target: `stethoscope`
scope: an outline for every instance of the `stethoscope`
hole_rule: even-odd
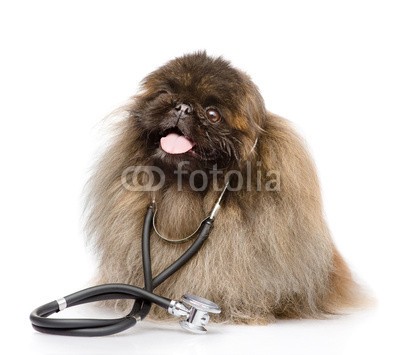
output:
[[[221,206],[220,204],[229,184],[229,180],[225,185],[209,216],[204,219],[193,234],[176,242],[185,242],[197,235],[191,246],[174,262],[154,278],[152,274],[150,246],[150,237],[152,229],[165,240],[172,241],[161,236],[155,225],[156,205],[154,199],[149,205],[144,220],[142,236],[142,257],[144,280],[144,288],[120,283],[99,285],[85,289],[40,306],[31,313],[30,318],[33,328],[40,332],[51,334],[74,336],[101,336],[114,334],[128,329],[147,316],[153,303],[167,310],[170,315],[184,318],[179,322],[183,328],[192,332],[201,334],[207,331],[205,327],[209,320],[209,314],[219,314],[221,310],[218,305],[206,299],[189,294],[184,295],[180,301],[173,300],[154,294],[153,290],[181,268],[197,253],[207,239],[212,228],[216,216]],[[49,318],[48,317],[69,307],[92,302],[113,299],[135,299],[135,302],[129,314],[122,318],[108,319],[71,319]]]

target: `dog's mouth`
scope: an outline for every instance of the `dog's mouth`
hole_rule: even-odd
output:
[[[195,147],[195,143],[189,138],[184,135],[177,127],[173,127],[161,133],[160,144],[160,148],[166,153],[175,155],[180,154],[188,153],[189,152],[193,152],[193,148]]]

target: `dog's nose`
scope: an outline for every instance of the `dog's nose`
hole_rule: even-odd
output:
[[[180,113],[187,114],[191,114],[193,111],[193,109],[191,105],[182,103],[180,103],[176,105],[175,110],[179,112]]]

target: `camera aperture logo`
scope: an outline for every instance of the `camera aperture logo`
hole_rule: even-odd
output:
[[[184,167],[190,163],[187,161],[183,161],[178,164],[177,169],[173,171],[176,178],[178,192],[183,190],[184,181],[188,182],[190,187],[194,191],[199,192],[204,191],[211,185],[215,191],[222,191],[223,186],[219,182],[223,176],[225,181],[233,181],[236,183],[228,185],[227,189],[231,191],[237,191],[245,189],[247,191],[272,191],[279,192],[281,184],[279,171],[275,170],[271,170],[265,171],[261,169],[261,162],[257,162],[255,168],[251,162],[246,162],[246,167],[243,171],[235,170],[219,170],[216,165],[208,171],[200,170],[189,171]],[[148,165],[138,165],[126,168],[121,175],[121,180],[123,187],[130,191],[137,191],[146,192],[157,191],[164,187],[166,180],[165,172],[160,167]]]

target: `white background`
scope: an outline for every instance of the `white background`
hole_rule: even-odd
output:
[[[270,2],[254,1],[167,1],[1,1],[0,6],[0,87],[1,271],[0,344],[8,353],[31,354],[105,354],[109,353],[144,354],[180,353],[207,354],[310,354],[399,353],[398,330],[399,214],[399,143],[400,95],[399,12],[395,1]],[[98,149],[102,147],[107,128],[102,119],[134,94],[141,78],[173,57],[204,48],[212,55],[222,55],[250,74],[262,92],[268,109],[290,119],[306,139],[315,158],[321,181],[327,217],[337,245],[361,281],[371,289],[378,301],[376,309],[328,321],[282,321],[267,327],[233,326],[211,326],[207,336],[194,336],[182,332],[178,326],[146,322],[123,334],[99,339],[69,338],[39,334],[30,327],[28,316],[33,308],[86,286],[94,273],[93,258],[85,246],[81,215],[83,202],[82,191]]]

